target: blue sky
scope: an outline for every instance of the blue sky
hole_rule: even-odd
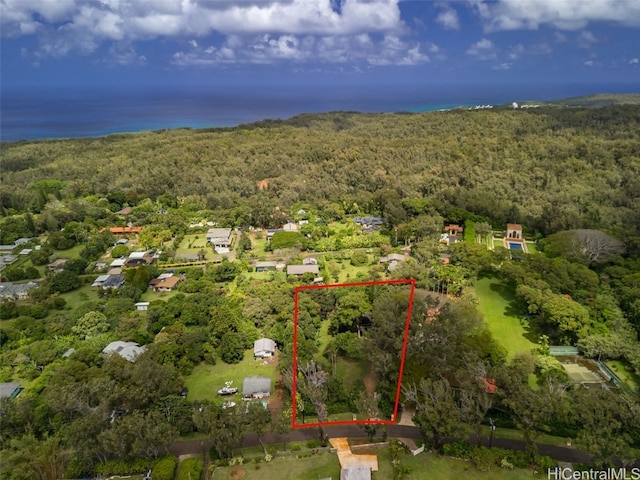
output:
[[[0,0],[0,15],[2,38],[1,78],[3,86],[43,87],[108,85],[113,86],[251,84],[345,83],[444,84],[585,83],[601,84],[626,83],[640,91],[640,0],[482,0],[454,1],[335,0]]]

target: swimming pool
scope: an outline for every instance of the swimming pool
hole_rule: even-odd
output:
[[[509,249],[514,250],[523,250],[523,248],[522,244],[509,242],[508,245],[509,245]]]

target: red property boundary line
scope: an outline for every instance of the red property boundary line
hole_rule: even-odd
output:
[[[362,425],[371,424],[392,425],[396,423],[400,397],[402,379],[405,361],[409,330],[415,290],[416,279],[399,279],[397,280],[371,281],[365,282],[319,285],[311,285],[299,286],[294,288],[294,320],[293,343],[293,364],[292,393],[292,429],[335,425],[358,424]],[[396,285],[398,284],[408,284],[411,286],[405,324],[403,343],[401,354],[400,366],[396,391],[396,395],[393,414],[391,420],[354,420],[334,421],[299,424],[296,421],[297,364],[297,334],[299,299],[299,292],[306,290],[347,287],[358,287],[380,285]]]

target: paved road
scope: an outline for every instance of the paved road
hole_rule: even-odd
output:
[[[574,463],[588,463],[589,455],[585,452],[571,448],[551,445],[538,444],[538,452],[559,461]],[[211,447],[212,442],[208,440],[188,440],[174,443],[170,449],[171,453],[179,455],[207,453]],[[330,437],[365,437],[366,435],[362,429],[353,425],[324,427],[324,433]],[[386,426],[389,438],[406,438],[421,439],[421,434],[417,427],[401,425]],[[319,432],[317,428],[306,428],[304,429],[296,429],[286,436],[287,442],[319,439]],[[524,441],[498,438],[493,438],[492,445],[496,447],[514,450],[524,450],[525,446]],[[276,434],[267,434],[262,437],[263,444],[281,443],[284,441],[284,437]],[[242,444],[247,447],[260,445],[255,435],[246,435]],[[480,441],[485,446],[489,447],[489,437],[483,436]],[[472,436],[468,439],[472,444],[476,443],[476,438]]]

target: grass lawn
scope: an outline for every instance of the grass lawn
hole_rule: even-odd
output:
[[[211,247],[207,245],[206,236],[205,232],[200,234],[194,234],[186,235],[180,245],[176,250],[176,254],[198,254],[202,250],[204,250],[206,260],[214,260],[216,256]]]
[[[79,254],[85,246],[85,244],[78,244],[66,250],[55,250],[54,253],[55,258],[68,258],[70,259],[75,258],[79,258]]]
[[[264,232],[262,238],[257,239],[254,233],[249,236],[251,243],[252,247],[250,251],[250,255],[257,257],[265,256],[269,253],[265,251],[265,247],[267,243],[266,235]]]
[[[97,301],[99,298],[97,293],[91,286],[91,284],[85,284],[78,289],[60,295],[67,302],[66,306],[72,309],[76,308],[81,304],[90,301]]]
[[[538,253],[537,243],[531,241],[527,241],[526,243],[527,247],[529,253]]]
[[[613,371],[624,383],[627,387],[635,391],[639,388],[640,384],[640,379],[631,368],[629,365],[624,362],[617,360],[608,360],[605,362]]]
[[[349,260],[343,260],[343,263],[342,263],[338,281],[340,283],[345,283],[356,282],[358,273],[368,274],[370,266],[366,265],[357,267],[352,265]]]
[[[401,465],[407,465],[412,471],[402,478],[406,480],[429,480],[433,479],[444,480],[457,480],[461,479],[470,480],[478,479],[495,480],[510,480],[531,479],[533,475],[532,471],[525,469],[506,470],[496,467],[491,472],[483,472],[476,469],[472,463],[465,461],[428,453],[424,453],[416,456],[405,455],[400,458]],[[372,480],[385,480],[393,478],[389,449],[381,449],[379,453],[379,471],[372,474]]]
[[[545,444],[559,446],[567,446],[567,438],[542,433],[534,440],[539,444]],[[523,439],[522,431],[514,429],[504,428],[498,427],[494,432],[494,438],[502,438],[522,441]],[[488,438],[490,434],[490,426],[482,425],[482,434]]]
[[[337,455],[326,452],[324,452],[302,459],[297,459],[295,455],[286,457],[276,457],[270,463],[251,464],[253,463],[246,464],[240,467],[232,467],[217,468],[212,480],[228,480],[230,472],[238,468],[243,469],[246,473],[242,480],[280,480],[284,478],[288,480],[316,480],[320,478],[332,478],[336,480],[340,478],[340,466]]]
[[[157,300],[162,300],[166,301],[181,292],[174,290],[171,292],[155,292],[149,288],[146,292],[141,295],[140,301],[151,302]]]
[[[231,399],[235,401],[241,397],[243,378],[251,376],[270,376],[272,379],[272,393],[275,386],[275,382],[277,378],[277,368],[275,363],[264,366],[260,360],[253,360],[253,350],[246,350],[244,359],[240,363],[229,365],[219,360],[216,365],[210,365],[203,363],[195,367],[191,375],[185,378],[185,385],[189,390],[188,397],[190,401],[199,400],[210,400],[217,399],[221,404],[224,399]],[[217,392],[228,381],[233,381],[233,386],[239,388],[239,394],[233,398],[227,397],[218,397]]]
[[[229,480],[229,473],[240,467],[246,472],[242,480],[273,480],[285,478],[289,480],[316,480],[322,478],[332,478],[336,480],[340,478],[340,466],[336,454],[325,452],[299,459],[294,456],[274,458],[272,462],[256,464],[249,463],[239,467],[225,467],[216,469],[213,480]],[[497,467],[489,472],[480,472],[469,462],[427,453],[415,456],[405,455],[401,457],[401,465],[407,465],[412,471],[402,478],[406,480],[457,480],[462,479],[477,480],[510,480],[531,479],[533,475],[532,471],[524,469],[505,470]],[[393,478],[389,449],[376,450],[379,460],[379,470],[372,473],[372,480],[388,480]]]
[[[516,311],[514,295],[508,290],[505,284],[494,278],[484,278],[476,281],[475,288],[479,303],[479,308],[494,338],[505,347],[509,359],[519,352],[528,351],[538,346],[531,340],[531,336],[524,324],[522,315]]]

